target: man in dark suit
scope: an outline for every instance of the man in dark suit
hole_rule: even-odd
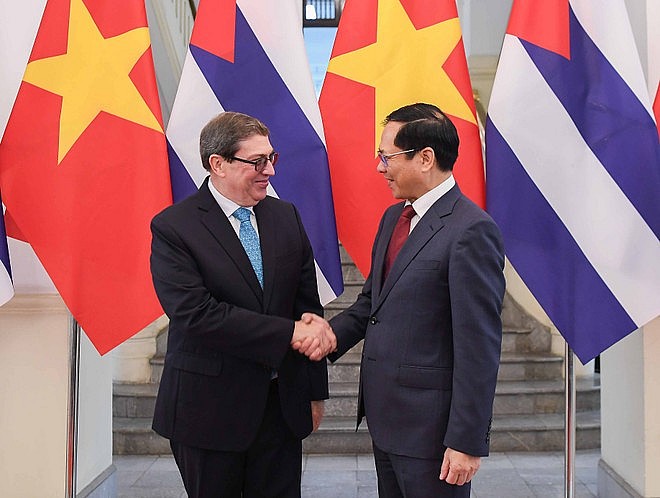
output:
[[[380,498],[470,497],[470,481],[480,465],[480,457],[488,454],[490,424],[500,353],[502,331],[500,314],[505,284],[503,275],[504,251],[499,229],[487,214],[461,194],[451,172],[458,153],[458,134],[453,124],[435,105],[413,104],[394,111],[386,118],[379,151],[381,161],[378,167],[396,199],[406,200],[387,209],[382,219],[373,246],[371,271],[355,304],[329,322],[337,337],[338,349],[330,358],[335,360],[364,338],[360,383],[358,424],[365,414],[373,441]],[[296,344],[298,349],[305,350],[305,344]]]
[[[328,398],[327,371],[324,356],[337,345],[328,325],[300,321],[305,312],[323,313],[318,296],[312,249],[295,206],[267,195],[267,188],[278,157],[270,144],[268,128],[256,119],[240,113],[226,112],[211,120],[200,133],[201,161],[210,174],[197,193],[158,214],[152,221],[152,246],[151,267],[156,293],[170,321],[167,353],[153,420],[153,429],[168,439],[189,497],[205,498],[232,497],[300,497],[301,442],[321,421],[324,399]],[[290,348],[292,343],[304,340],[311,345],[306,356]]]

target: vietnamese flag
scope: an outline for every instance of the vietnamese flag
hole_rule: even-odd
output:
[[[320,104],[326,138],[339,238],[363,274],[369,271],[371,249],[379,221],[385,208],[396,201],[376,168],[378,164],[377,151],[384,118],[392,111],[404,105],[420,102],[435,104],[447,114],[458,129],[460,140],[459,156],[454,168],[454,175],[462,191],[481,207],[485,206],[484,170],[480,137],[455,0],[348,0],[343,11],[320,99]]]
[[[171,202],[170,179],[144,3],[140,0],[48,0],[27,66],[0,147],[0,187],[7,210],[7,235],[19,237],[30,243],[70,310],[101,354],[107,352],[163,314],[152,287],[149,269],[150,239],[149,224],[152,217]]]

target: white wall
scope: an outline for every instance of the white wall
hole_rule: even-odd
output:
[[[660,399],[660,316],[648,325],[630,335],[605,352],[601,358],[601,423],[602,427],[601,448],[602,459],[641,496],[650,497],[660,496]]]
[[[78,492],[82,490],[112,465],[112,381],[113,361],[109,354],[102,357],[83,333],[81,339],[80,349],[79,412],[78,443],[77,488]]]
[[[57,294],[57,290],[29,244],[13,239],[9,238],[8,242],[14,287],[17,294]]]
[[[0,454],[0,496],[13,497],[63,497],[65,491],[68,366],[67,361],[67,311],[58,295],[18,295],[0,309],[0,400],[0,431],[2,435],[2,450]]]
[[[61,497],[65,494],[69,371],[69,313],[44,269],[29,245],[9,238],[9,244],[16,295],[9,303],[0,308],[0,376],[3,380],[0,387],[0,430],[3,440],[0,455],[0,496],[15,497]],[[101,357],[83,333],[81,340],[79,394],[78,490],[82,490],[112,465],[112,362],[110,357]]]
[[[149,0],[145,2],[146,7],[152,45],[152,50],[157,76],[158,88],[165,127],[168,121],[181,73],[194,20],[191,15],[188,0]]]
[[[501,48],[513,0],[458,0],[457,4],[461,21],[464,43],[468,57],[475,56],[498,56]]]

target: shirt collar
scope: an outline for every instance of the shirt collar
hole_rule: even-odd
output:
[[[440,184],[424,194],[412,203],[414,209],[417,216],[422,217],[430,209],[433,204],[455,186],[456,182],[452,175],[451,175]],[[406,205],[411,204],[407,200]]]
[[[208,186],[211,194],[218,204],[227,218],[230,218],[235,211],[240,207],[244,207],[239,205],[226,197],[219,192],[209,179]],[[245,207],[247,209],[254,215],[254,211],[253,207]]]

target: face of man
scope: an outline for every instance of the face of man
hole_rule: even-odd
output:
[[[241,206],[253,206],[266,197],[270,177],[276,173],[273,164],[269,161],[264,169],[260,172],[256,171],[254,165],[235,160],[230,161],[213,154],[209,160],[211,165],[211,180],[220,193]],[[267,156],[273,152],[273,148],[267,136],[253,135],[239,143],[240,146],[234,157],[246,160],[254,160]]]
[[[388,186],[392,191],[393,196],[398,199],[407,199],[412,202],[424,193],[424,188],[421,184],[421,180],[419,168],[419,158],[417,153],[410,160],[407,154],[401,154],[388,158],[387,166],[380,160],[377,169],[383,176],[387,182]],[[394,140],[398,131],[404,123],[392,121],[386,124],[382,133],[379,150],[383,155],[394,154],[402,150],[394,144]]]

